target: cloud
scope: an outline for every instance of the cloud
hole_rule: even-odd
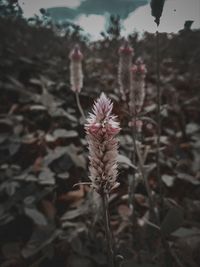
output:
[[[70,19],[74,19],[78,16],[83,14],[88,15],[103,15],[106,13],[118,15],[123,19],[127,18],[128,14],[136,9],[140,6],[144,5],[148,3],[148,0],[82,0],[79,6],[72,12],[72,10],[66,5],[62,5],[64,6],[59,8],[56,4],[54,8],[49,8],[48,10],[51,15],[53,19],[57,19],[58,17],[61,19]]]
[[[199,16],[200,4],[199,0],[166,0],[160,24],[159,31],[164,32],[177,32],[182,29],[185,21],[188,20],[194,20],[193,28],[200,28],[200,18]],[[154,19],[151,15],[151,11],[149,5],[142,7],[138,8],[135,12],[132,12],[124,22],[124,29],[125,27],[124,34],[126,35],[136,30],[140,32],[144,31],[155,32],[156,30],[156,24],[154,23]]]
[[[106,21],[106,19],[104,16],[98,15],[88,15],[90,16],[84,15],[80,15],[76,20],[76,24],[80,25],[83,29],[91,35],[92,39],[96,40],[102,38],[102,37],[100,34],[100,32],[104,30]]]
[[[84,0],[42,0],[38,1],[30,0],[19,0],[19,3],[22,8],[24,12],[24,16],[26,17],[30,17],[34,15],[39,13],[39,9],[42,8],[58,7],[62,7],[65,6],[71,9],[77,8],[81,3]]]
[[[70,20],[78,24],[87,32],[91,34],[94,39],[100,38],[100,32],[105,30],[106,21],[109,14],[119,14],[122,19],[122,25],[124,29],[122,33],[123,35],[127,35],[131,33],[135,30],[141,32],[145,31],[154,32],[156,31],[156,24],[154,23],[154,19],[151,15],[151,10],[149,4],[150,0],[42,0],[38,1],[30,0],[18,0],[24,11],[24,15],[27,17],[33,16],[34,12],[38,14],[40,8],[48,8],[48,10],[53,19],[58,20]],[[183,28],[185,20],[194,20],[193,28],[200,28],[200,0],[166,0],[160,25],[159,31],[164,32],[176,32]]]
[[[133,11],[139,7],[148,3],[148,0],[86,0],[81,3],[81,4],[78,9],[80,13],[89,14],[97,14],[101,15],[105,13],[115,14],[119,15],[123,19],[127,17],[129,13]]]

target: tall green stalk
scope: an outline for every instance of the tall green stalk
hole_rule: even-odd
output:
[[[108,194],[104,192],[101,193],[101,194],[103,210],[103,214],[105,229],[105,234],[107,245],[107,255],[109,267],[115,267],[115,258],[114,254],[113,245],[112,235],[110,223],[110,218],[108,204]]]
[[[80,100],[79,93],[77,92],[75,92],[76,102],[78,108],[80,113],[84,120],[86,119],[84,112],[81,105]]]
[[[157,174],[157,178],[159,186],[160,200],[160,209],[162,212],[163,208],[163,189],[161,176],[160,167],[160,145],[161,127],[161,98],[160,79],[160,54],[159,37],[159,33],[157,29],[156,34],[156,72],[157,80],[156,84],[157,92],[157,139],[156,156]]]

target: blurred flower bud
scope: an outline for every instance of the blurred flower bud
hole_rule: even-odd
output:
[[[69,55],[70,61],[70,78],[71,90],[78,93],[81,91],[83,84],[83,80],[82,63],[83,55],[80,50],[78,45],[76,45],[72,51],[71,51]]]
[[[146,72],[147,72],[145,64],[144,65],[141,59],[136,60],[136,64],[132,66],[131,70],[132,74],[132,86],[130,92],[129,100],[129,104],[130,112],[134,115],[135,115],[141,111],[144,102],[145,96],[145,82]]]
[[[129,92],[131,87],[132,79],[132,74],[130,70],[131,68],[132,62],[133,50],[130,46],[128,42],[129,41],[125,41],[123,45],[120,47],[119,52],[119,58],[118,73],[118,77],[119,89],[123,100],[128,102],[129,98]]]

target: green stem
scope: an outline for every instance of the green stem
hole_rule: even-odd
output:
[[[146,188],[149,201],[149,204],[151,213],[155,219],[157,217],[154,209],[154,203],[152,194],[151,189],[148,182],[147,176],[145,172],[144,165],[142,158],[142,157],[139,146],[136,143],[136,152],[138,159],[138,163],[139,167],[143,180],[145,184],[145,188]]]
[[[135,179],[135,169],[133,169],[133,172],[130,178],[129,187],[129,204],[131,208],[131,214],[133,221],[134,223],[136,219],[135,216],[135,201],[134,196],[136,184]],[[132,131],[133,147],[132,158],[132,162],[135,167],[136,165],[136,137],[135,132],[136,127],[135,126],[135,122],[134,123]],[[134,122],[135,120],[135,118],[134,117]]]
[[[133,106],[133,110],[130,109],[129,104],[128,107],[129,111],[131,115],[131,120],[134,122],[132,126],[132,133],[133,145],[132,162],[135,167],[136,165],[136,138],[137,140],[136,131],[136,119],[137,115],[136,107],[135,102],[136,104],[135,94],[134,97],[133,102],[134,100]],[[131,177],[130,176],[129,187],[129,193],[128,191],[129,197],[129,204],[131,208],[131,214],[133,223],[134,225],[136,221],[135,206],[135,200],[134,196],[136,185],[135,173],[135,169],[133,169],[133,173]]]
[[[77,106],[81,115],[85,121],[86,118],[80,102],[79,93],[77,92],[75,92]]]
[[[156,31],[156,63],[157,61],[156,67],[157,85],[157,141],[156,156],[157,174],[157,179],[159,184],[160,200],[160,209],[162,212],[163,208],[163,189],[161,177],[160,166],[160,145],[161,127],[161,99],[160,80],[160,60],[159,41],[159,33],[160,32]]]
[[[108,259],[109,267],[115,267],[115,263],[113,247],[112,235],[111,231],[109,214],[108,205],[108,194],[104,192],[101,195],[103,206],[104,223],[105,225],[105,233],[107,244],[107,255]]]

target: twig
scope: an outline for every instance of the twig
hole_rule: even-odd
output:
[[[110,222],[108,206],[108,194],[104,192],[102,192],[101,195],[103,206],[104,223],[105,225],[105,232],[107,244],[107,255],[108,259],[109,267],[115,267],[115,260],[113,248],[112,234],[111,231]]]
[[[86,118],[80,102],[79,93],[77,92],[75,92],[77,106],[81,115],[85,121]]]

